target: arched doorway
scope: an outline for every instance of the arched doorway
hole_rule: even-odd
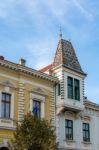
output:
[[[10,150],[6,147],[1,147],[0,150]]]

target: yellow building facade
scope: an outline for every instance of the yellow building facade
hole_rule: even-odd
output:
[[[23,59],[20,60],[19,64],[16,64],[6,60],[2,57],[0,57],[0,150],[6,150],[8,145],[8,141],[12,139],[13,137],[13,133],[15,130],[15,121],[23,119],[23,116],[29,112],[33,113],[36,115],[49,121],[51,120],[52,121],[52,125],[55,125],[55,104],[54,93],[55,89],[54,88],[57,83],[58,83],[58,79],[50,75],[45,74],[39,71],[34,70],[25,66],[25,60]]]

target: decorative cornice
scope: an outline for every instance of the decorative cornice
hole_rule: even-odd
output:
[[[31,68],[24,66],[23,66],[19,64],[14,63],[6,60],[1,60],[0,58],[0,66],[2,66],[6,68],[8,68],[12,70],[19,71],[17,72],[22,72],[26,74],[31,75],[42,78],[43,79],[49,80],[49,81],[53,82],[58,83],[58,79],[55,77],[41,72]]]
[[[43,95],[47,96],[48,94],[49,93],[43,90],[39,87],[35,88],[34,88],[30,91],[33,92]]]
[[[99,111],[99,105],[88,100],[84,100],[84,103],[85,107],[93,110]]]
[[[15,87],[11,82],[7,80],[8,81],[0,81],[0,85],[12,88],[16,88]]]

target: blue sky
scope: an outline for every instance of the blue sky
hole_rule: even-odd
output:
[[[75,49],[81,65],[83,69],[88,75],[85,81],[85,94],[88,98],[88,99],[93,101],[99,103],[99,1],[97,0],[0,0],[0,55],[3,55],[7,59],[14,62],[18,63],[18,61],[21,57],[27,59],[27,66],[37,69],[49,64],[52,63],[53,59],[56,49],[59,37],[59,33],[60,25],[62,29],[63,38],[68,40],[70,39]]]

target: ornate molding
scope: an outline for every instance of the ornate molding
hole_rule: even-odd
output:
[[[0,85],[7,87],[9,87],[15,89],[15,85],[10,82],[11,81],[5,80],[7,81],[0,81]]]
[[[43,90],[39,87],[35,88],[34,88],[29,92],[33,92],[46,96],[48,95],[48,92],[44,90]]]
[[[64,115],[65,113],[65,117],[70,117],[75,118],[75,116],[76,116],[74,112],[70,111],[65,111]]]
[[[58,79],[55,77],[41,72],[28,67],[17,64],[6,60],[0,60],[0,66],[14,70],[18,72],[22,72],[26,74],[31,75],[42,78],[43,79],[45,79],[52,82],[57,83],[58,83]]]
[[[91,119],[90,114],[87,113],[83,111],[82,111],[77,114],[76,115],[76,119],[80,118],[82,120],[86,121],[90,121]]]

